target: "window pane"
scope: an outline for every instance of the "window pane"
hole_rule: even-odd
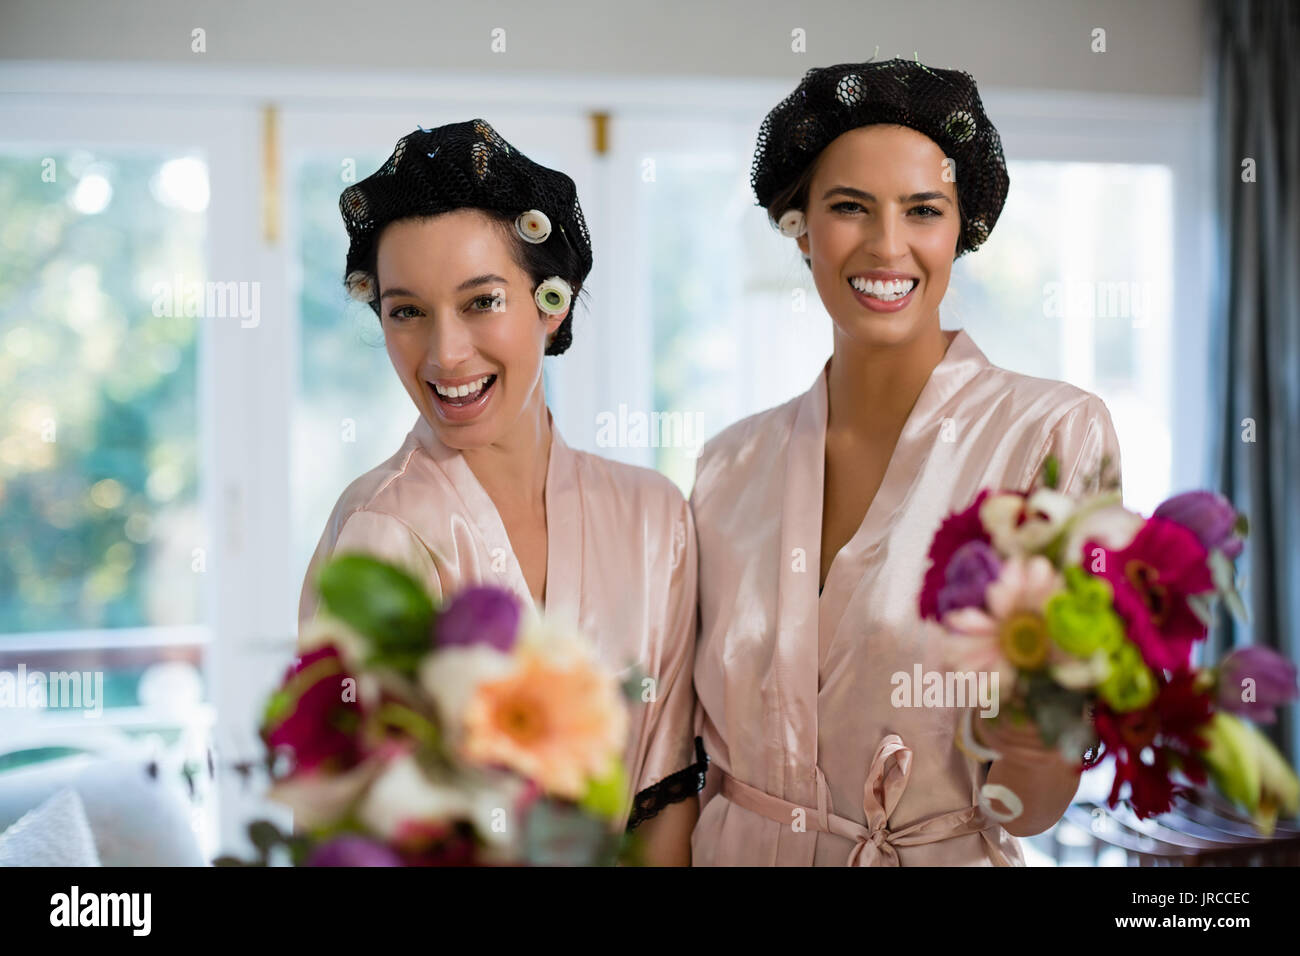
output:
[[[338,160],[312,157],[297,165],[295,186],[297,235],[300,261],[299,314],[300,383],[294,410],[293,445],[293,508],[294,548],[300,580],[331,510],[342,491],[355,478],[394,455],[419,414],[391,366],[379,321],[369,306],[352,300],[344,291],[343,280],[348,240],[338,208],[339,193],[347,186]],[[363,177],[386,161],[387,152],[356,159],[357,178]]]
[[[642,210],[637,220],[649,231],[645,241],[655,351],[654,412],[670,414],[690,441],[656,449],[655,466],[688,494],[694,478],[695,459],[689,452],[738,419],[782,403],[810,387],[831,351],[831,323],[817,296],[810,274],[793,250],[793,243],[776,232],[753,202],[746,157],[739,152],[656,154],[654,182],[641,188]]]
[[[80,152],[0,156],[0,371],[0,414],[5,417],[0,459],[0,633],[193,624],[199,621],[199,577],[192,568],[193,552],[202,542],[198,500],[196,388],[196,315],[185,315],[184,290],[204,280],[207,170],[203,160],[183,152]]]
[[[1013,189],[992,235],[980,251],[958,260],[941,311],[945,327],[964,327],[993,363],[1022,373],[1063,380],[1099,395],[1109,408],[1120,442],[1126,504],[1148,512],[1169,493],[1171,476],[1171,409],[1168,395],[1172,288],[1172,172],[1165,166],[1053,162],[1011,162],[1008,167]]]

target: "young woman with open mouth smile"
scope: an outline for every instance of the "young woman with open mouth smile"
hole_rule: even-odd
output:
[[[647,862],[686,865],[705,759],[693,732],[692,664],[696,613],[696,542],[689,508],[676,486],[660,474],[568,448],[546,407],[542,378],[543,354],[562,354],[572,339],[572,307],[592,264],[590,243],[574,185],[569,176],[531,162],[481,119],[409,133],[379,171],[344,191],[339,203],[351,239],[346,276],[351,293],[376,310],[394,369],[420,415],[396,455],[351,483],[336,503],[306,575],[299,610],[300,628],[316,613],[315,574],[335,551],[364,551],[398,563],[441,596],[480,583],[513,589],[523,603],[575,621],[613,668],[635,666],[654,682],[653,700],[631,704],[626,764],[631,788],[629,825],[643,835]]]
[[[1005,755],[988,766],[957,747],[959,709],[911,707],[896,704],[892,674],[943,671],[941,628],[920,618],[917,603],[930,541],[944,516],[968,506],[981,488],[1028,488],[1051,453],[1059,460],[1062,491],[1079,492],[1108,459],[1118,480],[1118,445],[1102,401],[1067,384],[1015,374],[992,365],[966,333],[941,330],[940,311],[954,259],[984,242],[1001,209],[1009,185],[999,139],[967,74],[893,60],[813,69],[761,125],[752,179],[759,202],[785,235],[795,238],[833,325],[833,353],[808,393],[731,426],[704,446],[691,499],[699,540],[701,621],[695,675],[700,708],[697,726],[713,759],[692,844],[695,865],[1024,865],[1016,837],[1040,832],[1059,819],[1078,787],[1078,769],[1038,741],[1036,731],[975,719],[977,741]],[[988,798],[1000,785],[1023,803],[1019,813]]]

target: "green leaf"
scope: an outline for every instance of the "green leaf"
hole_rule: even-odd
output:
[[[1213,583],[1217,591],[1222,597],[1230,613],[1237,619],[1246,622],[1250,621],[1248,610],[1238,590],[1234,563],[1216,548],[1210,551],[1208,561]]]
[[[1060,468],[1059,461],[1054,454],[1049,454],[1045,460],[1043,466],[1045,487],[1055,490],[1058,486],[1059,480],[1059,470]]]
[[[631,671],[621,684],[620,689],[627,701],[640,703],[643,691],[643,682],[647,676],[638,666],[633,665]]]
[[[262,729],[267,730],[272,730],[276,727],[292,712],[295,702],[292,695],[281,688],[272,693],[266,704],[262,721]]]
[[[377,719],[383,725],[401,730],[413,739],[431,748],[438,747],[440,739],[438,727],[424,715],[406,706],[393,701],[388,701],[378,710]]]
[[[249,838],[253,844],[265,858],[274,847],[284,842],[284,837],[273,823],[267,820],[255,820],[250,823],[248,827]]]
[[[414,671],[415,663],[430,649],[434,604],[420,583],[398,567],[368,555],[354,553],[335,556],[321,571],[318,582],[322,603],[328,612],[343,621],[372,642],[372,657],[379,663],[409,674]]]

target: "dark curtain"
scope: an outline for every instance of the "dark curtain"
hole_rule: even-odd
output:
[[[1292,0],[1208,0],[1216,213],[1212,305],[1213,406],[1220,414],[1213,451],[1220,488],[1250,520],[1251,530],[1239,567],[1251,620],[1244,624],[1224,618],[1211,652],[1252,643],[1270,646],[1294,661],[1300,651],[1300,388],[1300,4]],[[1294,765],[1300,765],[1300,708],[1291,706],[1268,732]]]

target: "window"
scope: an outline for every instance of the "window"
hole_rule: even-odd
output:
[[[24,634],[44,633],[46,647],[71,632],[152,628],[191,628],[201,621],[197,547],[200,539],[197,407],[197,327],[190,287],[202,287],[206,271],[207,166],[202,156],[183,150],[70,149],[0,155],[0,203],[7,212],[0,236],[0,402],[7,419],[0,447],[0,539],[0,652]],[[136,706],[141,665],[108,670],[105,705]]]
[[[1167,389],[1173,360],[1169,344],[1171,320],[1173,179],[1169,166],[1157,165],[1030,161],[1008,163],[1012,188],[1004,209],[988,241],[978,251],[958,260],[941,312],[946,327],[964,327],[993,363],[1024,374],[1063,380],[1098,395],[1107,404],[1120,441],[1125,501],[1131,507],[1149,513],[1171,489],[1171,397]]]
[[[294,397],[292,466],[294,554],[304,571],[336,499],[353,479],[384,461],[397,451],[418,414],[390,364],[379,320],[368,306],[348,298],[342,283],[348,240],[338,209],[339,193],[348,185],[341,162],[316,156],[303,158],[293,171],[293,191],[296,243],[301,280],[295,291],[299,318],[300,383]],[[363,178],[382,164],[389,153],[361,156],[356,163],[356,179]]]

